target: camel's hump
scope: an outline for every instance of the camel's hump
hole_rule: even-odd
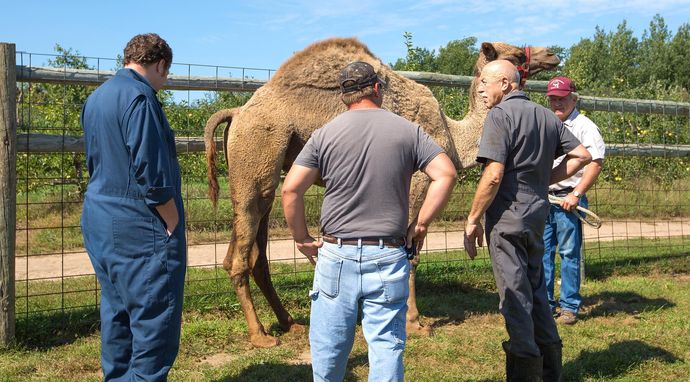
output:
[[[331,38],[313,43],[295,54],[281,65],[269,82],[273,86],[283,86],[292,88],[305,86],[333,90],[338,89],[339,85],[337,81],[339,71],[348,64],[355,61],[364,61],[370,63],[379,74],[382,65],[381,61],[371,53],[367,46],[354,38]]]

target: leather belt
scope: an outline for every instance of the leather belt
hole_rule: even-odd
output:
[[[549,194],[560,197],[564,197],[566,196],[574,190],[574,188],[572,187],[567,187],[567,188],[559,190],[549,190]]]
[[[365,237],[363,238],[354,239],[348,238],[340,238],[340,243],[343,245],[358,245],[361,239],[361,245],[380,245],[380,241],[382,240],[384,246],[394,248],[398,248],[406,244],[403,238],[389,238],[384,237],[380,238],[370,237]],[[338,244],[338,238],[328,235],[323,235],[321,239],[325,242],[333,244]]]

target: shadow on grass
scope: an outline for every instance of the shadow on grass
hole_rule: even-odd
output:
[[[650,360],[657,360],[667,363],[673,363],[679,360],[676,357],[664,349],[659,347],[653,346],[638,340],[631,340],[614,343],[604,350],[590,351],[586,350],[581,352],[575,360],[568,362],[564,365],[564,381],[582,381],[588,378],[602,378],[608,380],[625,374],[628,370],[633,369],[643,363]]]
[[[80,338],[87,337],[99,331],[100,324],[99,309],[95,307],[66,310],[63,312],[55,312],[17,317],[16,326],[16,335],[15,340],[17,345],[33,349],[46,350],[50,348],[72,343]]]
[[[590,296],[586,297],[582,303],[586,306],[594,306],[584,318],[606,316],[615,314],[620,312],[631,314],[637,314],[644,311],[666,309],[676,306],[672,302],[663,298],[650,299],[633,292],[603,292]]]
[[[690,254],[686,252],[681,253],[660,255],[654,255],[634,257],[616,258],[612,258],[588,261],[586,265],[586,278],[596,280],[605,280],[610,277],[624,275],[639,275],[646,274],[654,270],[658,271],[665,274],[682,273],[690,273]]]
[[[499,295],[494,291],[493,280],[490,273],[486,273],[486,278],[469,283],[458,280],[465,276],[462,271],[457,271],[457,280],[440,280],[434,275],[423,275],[416,280],[418,310],[423,316],[431,318],[439,318],[432,324],[432,328],[450,324],[462,323],[468,316],[474,314],[498,313]]]
[[[310,364],[296,364],[276,363],[266,363],[254,364],[243,369],[239,375],[225,377],[215,380],[218,382],[263,382],[304,381],[312,381],[312,369]],[[348,382],[357,380],[356,376],[352,373],[352,369],[359,366],[366,365],[368,362],[367,354],[365,353],[356,356],[349,359],[345,376],[344,381]]]
[[[295,323],[303,326],[302,330],[304,330],[304,335],[307,336],[309,329],[310,318],[309,314],[303,314],[300,312],[295,312],[292,317]],[[273,335],[278,335],[278,336],[288,333],[282,329],[277,321],[277,319],[273,317],[267,332]]]

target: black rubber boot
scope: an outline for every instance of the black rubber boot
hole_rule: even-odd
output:
[[[543,372],[542,376],[544,382],[560,382],[562,378],[562,342],[552,344],[539,346],[543,357]]]
[[[502,345],[506,355],[506,382],[542,382],[542,367],[543,369],[542,357],[520,357],[514,354],[510,350],[510,342],[503,342]]]

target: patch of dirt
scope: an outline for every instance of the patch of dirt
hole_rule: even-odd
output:
[[[311,360],[310,349],[307,347],[295,358],[289,361],[289,364],[296,365],[309,365],[311,364]]]
[[[228,364],[235,360],[238,356],[227,353],[219,353],[203,357],[199,362],[199,363],[208,365],[214,367],[220,367]]]
[[[690,274],[685,273],[681,273],[673,274],[663,273],[659,271],[652,272],[648,277],[656,279],[670,280],[670,281],[686,283],[690,283]]]
[[[690,274],[683,274],[679,275],[676,275],[672,276],[672,279],[680,282],[686,282],[690,283]]]

